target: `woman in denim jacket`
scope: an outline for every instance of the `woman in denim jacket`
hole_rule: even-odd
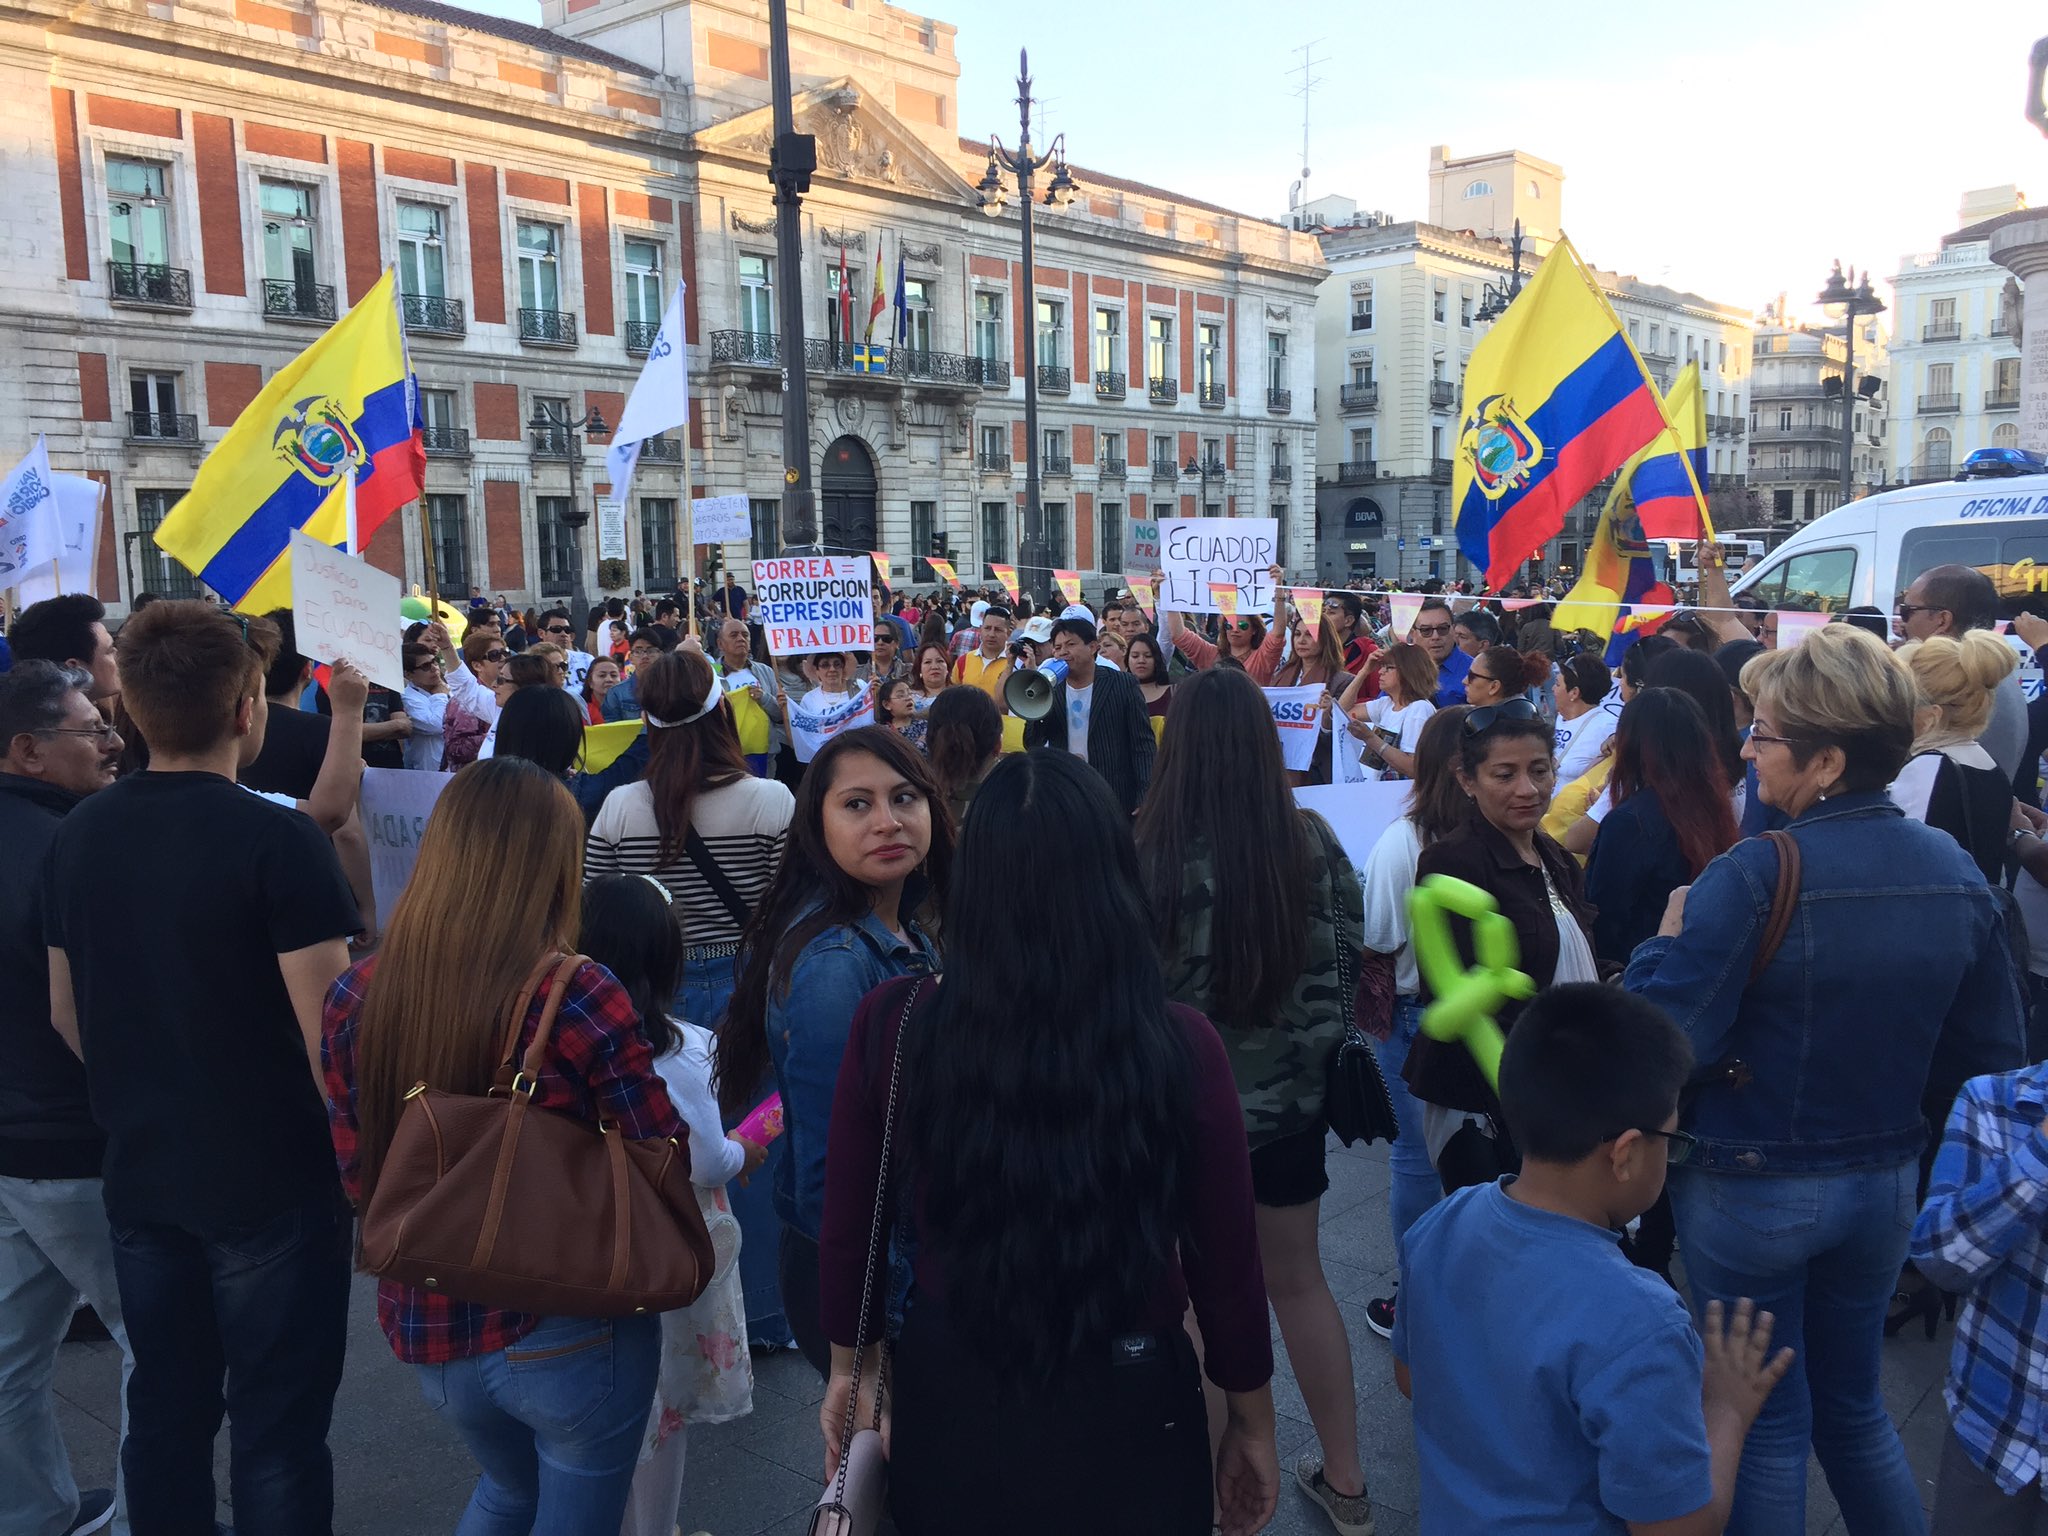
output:
[[[775,1175],[774,1204],[783,1224],[779,1264],[783,1309],[800,1348],[822,1377],[829,1373],[830,1349],[820,1318],[818,1267],[829,1121],[842,1056],[857,1007],[865,994],[892,977],[935,973],[939,957],[919,918],[943,902],[954,839],[949,813],[924,758],[893,729],[866,726],[835,738],[818,751],[799,789],[782,864],[741,939],[739,980],[720,1039],[717,1085],[724,1115],[730,1123],[750,1110],[771,1067],[783,1106],[787,1146]]]
[[[1670,1183],[1686,1272],[1698,1303],[1748,1297],[1777,1316],[1777,1338],[1799,1353],[1748,1436],[1729,1532],[1747,1536],[1805,1531],[1808,1445],[1816,1452],[1850,1530],[1858,1535],[1926,1532],[1919,1491],[1880,1395],[1879,1358],[1884,1320],[1915,1218],[1916,1162],[1928,1134],[1920,1103],[1931,1082],[1949,1097],[1965,1078],[2020,1064],[2023,1014],[2017,973],[1992,891],[1953,838],[1904,817],[1885,792],[1912,748],[1916,696],[1910,677],[1879,641],[1853,626],[1837,625],[1748,663],[1741,678],[1757,712],[1743,755],[1755,765],[1761,798],[1786,815],[1802,861],[1796,912],[1777,954],[1751,979],[1779,876],[1776,848],[1762,840],[1743,841],[1674,893],[1659,934],[1636,948],[1623,984],[1660,1005],[1691,1037],[1704,1080],[1685,1122],[1697,1145]]]

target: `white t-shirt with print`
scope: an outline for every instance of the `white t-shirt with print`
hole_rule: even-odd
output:
[[[1437,710],[1432,700],[1419,699],[1397,709],[1390,698],[1383,695],[1367,703],[1366,712],[1369,723],[1390,738],[1389,744],[1401,752],[1412,755],[1416,751],[1423,728]],[[1380,772],[1381,779],[1395,779],[1402,777],[1389,766]]]
[[[1089,725],[1092,712],[1092,683],[1085,687],[1078,687],[1069,682],[1066,689],[1069,752],[1086,762],[1088,758],[1088,741]]]
[[[1560,716],[1554,723],[1554,748],[1557,766],[1557,781],[1561,784],[1570,783],[1592,767],[1615,730],[1621,707],[1620,702],[1611,700],[1595,706],[1571,721]]]

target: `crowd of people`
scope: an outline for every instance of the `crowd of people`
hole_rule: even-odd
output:
[[[1605,661],[1606,638],[1558,630],[1543,600],[1277,589],[1270,614],[1158,613],[1144,584],[1040,608],[1027,594],[876,589],[871,650],[775,656],[739,585],[525,612],[486,600],[405,626],[401,690],[301,654],[288,615],[238,616],[205,601],[138,600],[117,631],[91,597],[51,598],[16,618],[0,689],[0,955],[0,1536],[214,1532],[214,1437],[226,1421],[234,1527],[245,1536],[317,1536],[333,1527],[332,1422],[354,1265],[373,1266],[382,1333],[477,1464],[460,1535],[669,1536],[686,1496],[688,1428],[746,1416],[759,1351],[794,1347],[820,1376],[820,1467],[833,1490],[856,1423],[882,1427],[891,1522],[904,1536],[1090,1530],[1251,1536],[1281,1496],[1273,1365],[1283,1349],[1314,1437],[1290,1471],[1301,1496],[1339,1536],[1372,1536],[1353,1349],[1318,1250],[1336,1061],[1362,1036],[1387,1088],[1396,1285],[1365,1309],[1413,1406],[1423,1531],[1802,1532],[1811,1453],[1855,1536],[1930,1529],[1881,1389],[1886,1337],[1955,1318],[1936,1536],[2047,1530],[2048,816],[2038,807],[2048,705],[2026,703],[1982,572],[1937,566],[1903,593],[1888,637],[1835,622],[1783,650],[1754,614],[1702,609]],[[405,1198],[394,1138],[419,1092],[485,1097],[497,1085],[539,1111],[681,1149],[711,1262],[686,1308],[537,1313],[400,1275],[358,1245],[358,1221]],[[1418,964],[1410,894],[1438,875],[1478,888],[1509,927],[1535,995],[1502,1006],[1499,1072],[1424,1026],[1442,979]],[[117,1488],[75,1486],[50,1386],[57,1349],[83,1303],[121,1348],[123,1423]],[[379,910],[359,796],[364,765],[445,776],[402,895]],[[1406,798],[1370,850],[1351,851],[1295,791],[1346,780],[1345,756]],[[1307,769],[1287,768],[1266,689],[1316,688],[1333,721]],[[587,743],[615,724],[634,740],[597,770]],[[597,1215],[561,1211],[569,1242]]]

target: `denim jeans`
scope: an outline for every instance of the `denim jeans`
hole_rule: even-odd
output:
[[[1403,996],[1396,1000],[1390,1037],[1375,1044],[1400,1133],[1391,1146],[1389,1206],[1397,1257],[1402,1237],[1413,1222],[1442,1197],[1442,1188],[1425,1146],[1421,1105],[1413,1096],[1401,1074],[1411,1048],[1419,1032],[1422,1008],[1418,999]]]
[[[1684,1167],[1671,1170],[1670,1187],[1686,1274],[1697,1305],[1747,1297],[1776,1316],[1773,1344],[1795,1350],[1793,1368],[1768,1399],[1746,1442],[1728,1531],[1731,1536],[1799,1536],[1806,1530],[1806,1472],[1811,1445],[1853,1536],[1924,1536],[1928,1528],[1917,1484],[1881,1395],[1882,1326],[1906,1253],[1915,1213],[1916,1164],[1907,1161],[1890,1167],[1812,1175],[1748,1175]]]
[[[77,1515],[79,1498],[56,1415],[53,1376],[59,1349],[81,1293],[93,1307],[122,1351],[122,1399],[125,1422],[126,1386],[132,1363],[122,1318],[100,1179],[23,1179],[0,1177],[0,1536],[51,1536],[67,1529]],[[124,1500],[118,1502],[113,1536],[129,1536]]]
[[[134,1363],[127,1396],[129,1423],[121,1454],[134,1536],[214,1536],[213,1445],[224,1412],[230,1427],[230,1481],[236,1536],[323,1536],[332,1529],[333,1473],[326,1437],[343,1368],[351,1266],[351,1220],[337,1187],[258,1227],[204,1235],[154,1224],[112,1229],[115,1272]]]
[[[659,1371],[660,1319],[645,1315],[611,1319],[553,1317],[507,1349],[415,1369],[424,1400],[457,1429],[482,1472],[455,1536],[618,1536]]]

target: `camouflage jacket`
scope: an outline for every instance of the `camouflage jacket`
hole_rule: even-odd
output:
[[[1255,1147],[1316,1125],[1324,1116],[1328,1065],[1350,1015],[1352,1001],[1340,988],[1334,899],[1341,904],[1343,930],[1352,951],[1345,964],[1345,979],[1355,979],[1362,914],[1362,891],[1354,868],[1322,818],[1303,811],[1311,836],[1307,963],[1272,1019],[1257,1022],[1220,1017],[1214,1010],[1211,982],[1212,873],[1210,861],[1199,847],[1189,865],[1182,897],[1181,924],[1165,960],[1170,998],[1207,1013],[1230,1053],[1250,1146]]]

